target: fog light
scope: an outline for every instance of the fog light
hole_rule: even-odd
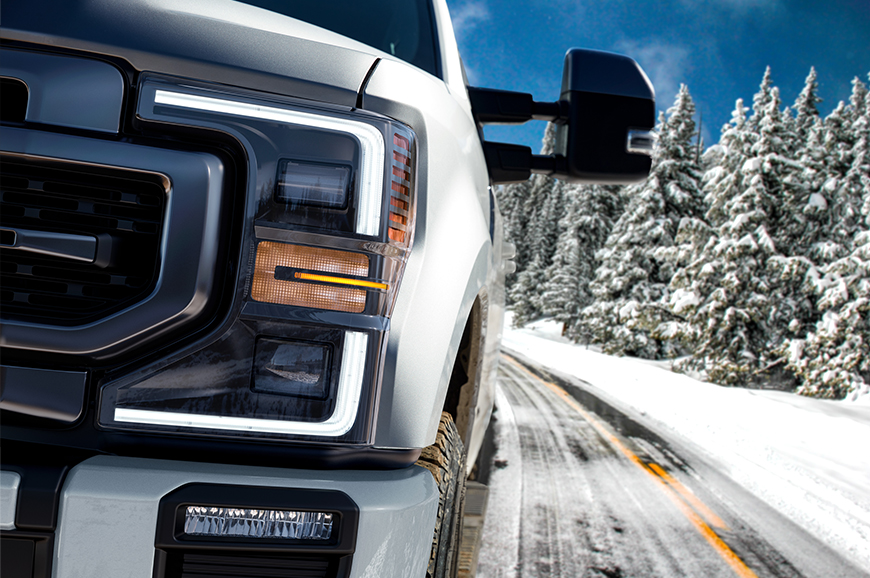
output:
[[[193,536],[248,538],[266,538],[296,540],[329,540],[332,534],[333,514],[324,512],[311,512],[199,506],[188,506],[185,513],[184,533]]]

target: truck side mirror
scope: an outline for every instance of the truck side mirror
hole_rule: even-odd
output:
[[[484,142],[484,151],[491,178],[495,184],[527,180],[532,173],[546,174],[571,182],[614,184],[625,184],[643,180],[649,173],[654,142],[655,108],[654,89],[640,66],[630,58],[612,53],[574,48],[566,53],[560,101],[553,103],[534,102],[530,94],[469,87],[472,111],[478,123],[521,124],[532,119],[553,121],[557,124],[555,154],[550,156],[533,155],[529,147],[502,143]]]
[[[655,124],[655,99],[653,87],[640,66],[632,58],[612,53],[572,48],[566,53],[560,101],[567,103],[567,120],[557,124],[555,152],[566,160],[564,173],[557,168],[553,176],[573,182],[618,184],[642,180],[649,175],[653,145],[652,130]]]

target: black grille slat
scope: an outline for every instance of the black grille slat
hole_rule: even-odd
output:
[[[166,199],[162,176],[119,168],[94,167],[70,162],[25,158],[2,155],[0,187],[0,225],[10,228],[97,237],[99,245],[109,242],[113,250],[110,263],[96,264],[14,249],[0,248],[0,269],[3,289],[0,295],[3,319],[67,326],[89,323],[128,307],[145,298],[155,286],[159,269],[160,244]]]
[[[0,119],[4,122],[22,123],[25,122],[29,95],[27,86],[23,81],[13,78],[0,78],[0,93],[2,93],[2,98],[0,98]]]
[[[247,554],[227,555],[215,555],[184,552],[181,567],[180,578],[274,578],[291,576],[295,578],[327,578],[333,574],[328,558],[287,555],[253,555]]]

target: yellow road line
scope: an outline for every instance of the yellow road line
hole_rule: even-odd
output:
[[[690,504],[695,511],[703,517],[706,522],[722,530],[729,530],[729,528],[719,516],[717,515],[686,487],[656,463],[650,462],[648,465],[654,472],[671,486],[684,500]]]
[[[617,448],[632,462],[643,470],[671,500],[696,529],[716,551],[740,578],[758,578],[757,576],[686,502],[668,485],[670,480],[679,483],[656,464],[646,464],[605,427],[599,420],[581,406],[564,389],[553,383],[543,380],[523,366],[510,356],[502,354],[509,362],[536,381],[542,383],[559,396],[570,406],[583,416],[597,431]],[[724,527],[724,522],[717,516],[696,497],[691,496]],[[651,468],[656,468],[665,474],[666,478]],[[687,494],[691,495],[687,488],[683,488]]]

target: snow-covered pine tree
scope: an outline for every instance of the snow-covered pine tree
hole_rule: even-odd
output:
[[[529,225],[528,232],[532,259],[538,259],[541,265],[545,270],[550,265],[556,250],[557,241],[560,234],[560,222],[565,214],[564,183],[550,177],[542,178],[540,190],[532,192],[532,196],[539,200],[539,204],[536,208],[533,221]]]
[[[711,208],[708,214],[714,232],[696,258],[673,279],[671,302],[674,312],[683,317],[681,337],[694,348],[693,357],[678,364],[677,368],[703,370],[711,381],[725,385],[746,385],[771,361],[768,350],[769,324],[773,310],[769,294],[773,285],[768,275],[767,261],[776,253],[776,246],[768,231],[774,221],[780,201],[775,195],[779,185],[775,179],[776,159],[770,157],[777,147],[775,122],[780,118],[778,91],[773,89],[769,68],[754,99],[753,116],[746,123],[742,102],[738,101],[731,125],[724,129],[720,144],[725,150],[721,153],[722,165],[709,169],[704,182]],[[767,132],[766,136],[755,136],[752,131]]]
[[[592,336],[580,322],[580,314],[583,308],[591,304],[593,299],[589,286],[598,265],[595,254],[601,248],[623,208],[623,199],[618,187],[595,185],[576,185],[562,184],[565,207],[565,214],[559,224],[561,231],[552,263],[546,272],[541,301],[542,312],[563,323],[566,335],[577,341],[588,343]]]
[[[824,185],[827,179],[825,167],[826,159],[826,152],[824,148],[824,130],[822,121],[819,116],[818,105],[822,100],[818,95],[818,83],[815,68],[811,68],[804,86],[793,107],[795,114],[787,145],[789,158],[798,162],[784,179],[787,185],[792,180],[798,183],[799,195],[789,198],[792,205],[786,210],[799,212],[800,218],[794,220],[792,224],[798,227],[803,223],[803,230],[793,230],[791,254],[806,257],[814,261],[819,255],[819,242],[824,238],[826,223],[829,212],[829,200],[824,193]]]
[[[747,120],[747,128],[754,133],[758,131],[761,118],[761,112],[767,109],[772,99],[772,91],[773,85],[771,69],[768,65],[765,71],[758,91],[753,97],[752,109],[753,113]]]
[[[853,88],[849,106],[842,101],[823,122],[823,145],[825,156],[825,181],[822,192],[829,202],[828,218],[825,224],[827,246],[823,247],[830,258],[828,263],[850,252],[855,233],[861,221],[863,197],[858,176],[854,170],[854,148],[860,136],[856,129],[858,120],[867,114],[868,89],[857,77],[853,82]],[[851,179],[847,178],[851,171]]]
[[[528,220],[524,210],[524,202],[530,190],[530,185],[528,181],[517,183],[511,183],[497,189],[496,194],[498,205],[503,217],[504,238],[515,245],[518,251],[522,241],[526,238],[525,231]],[[511,274],[506,277],[506,300],[509,307],[512,303],[510,290],[517,281],[517,274]]]
[[[590,286],[597,302],[584,310],[582,322],[607,353],[632,355],[647,358],[660,358],[666,353],[663,341],[653,336],[656,329],[669,317],[666,305],[668,285],[674,272],[671,251],[680,221],[684,218],[699,218],[703,213],[699,166],[694,142],[695,130],[694,116],[695,108],[687,87],[682,86],[667,116],[661,114],[658,128],[659,138],[649,178],[645,182],[629,188],[630,200],[624,213],[614,227],[599,255],[601,263]]]
[[[505,239],[516,245],[518,254],[526,236],[525,232],[528,221],[528,215],[525,210],[525,204],[531,189],[530,180],[516,183],[511,183],[499,188],[496,192],[499,208],[503,217]]]
[[[813,293],[807,278],[816,274],[814,263],[807,257],[817,236],[813,228],[814,221],[807,218],[805,210],[812,195],[805,184],[806,168],[792,158],[798,148],[796,135],[789,117],[781,111],[778,87],[771,87],[771,97],[766,109],[759,111],[758,138],[751,150],[754,157],[761,162],[761,176],[766,193],[776,201],[769,209],[766,229],[773,239],[775,250],[769,255],[766,263],[769,286],[768,302],[769,306],[766,322],[767,340],[762,357],[766,357],[786,339],[805,330],[807,326],[815,322],[815,315]],[[768,363],[776,364],[777,360],[769,358]],[[812,93],[808,87],[804,93]]]
[[[524,219],[521,236],[508,238],[517,245],[517,274],[508,292],[508,298],[512,308],[515,312],[514,323],[520,325],[532,320],[542,314],[541,307],[542,275],[552,261],[559,232],[558,224],[564,212],[564,205],[561,198],[563,188],[557,185],[558,181],[548,176],[534,175],[529,182],[528,191],[520,206],[523,214],[519,219]],[[548,122],[542,142],[541,154],[546,155],[552,154],[555,142],[555,125]]]
[[[717,288],[715,270],[723,267],[722,260],[715,256],[715,248],[719,239],[716,233],[730,221],[729,205],[743,190],[743,168],[749,157],[754,135],[750,132],[747,122],[747,111],[742,99],[737,99],[730,123],[722,127],[719,142],[704,153],[703,164],[706,169],[702,180],[702,190],[705,195],[704,201],[708,208],[704,222],[695,221],[680,228],[676,239],[683,252],[684,266],[676,271],[670,285],[670,306],[675,318],[663,333],[670,339],[682,344],[685,351],[693,352],[706,324],[705,316],[698,311],[702,304]],[[703,363],[700,357],[682,365],[686,367],[702,367]]]
[[[827,266],[819,285],[821,292],[819,307],[825,314],[805,339],[793,339],[782,345],[780,353],[787,357],[788,368],[802,380],[798,392],[805,395],[836,399],[868,393],[870,386],[870,231],[864,230],[856,235],[852,254]]]
[[[838,221],[834,225],[845,251],[850,251],[855,234],[865,227],[863,211],[867,190],[868,167],[870,163],[868,148],[868,134],[870,126],[870,92],[857,78],[853,82],[853,91],[850,103],[843,112],[843,126],[838,126],[841,130],[839,135],[830,135],[838,140],[835,150],[839,161],[829,176],[829,185],[833,189],[832,210],[832,220]]]
[[[815,139],[822,145],[821,157],[824,162],[812,164],[804,159],[804,165],[819,172],[808,171],[813,181],[812,188],[821,180],[822,187],[814,190],[808,206],[819,205],[816,214],[823,221],[810,255],[818,265],[819,272],[806,277],[818,297],[816,305],[816,322],[806,327],[809,333],[796,335],[782,343],[776,352],[786,363],[786,368],[794,373],[800,381],[799,393],[835,399],[867,391],[870,381],[870,334],[868,330],[870,282],[870,237],[867,218],[870,214],[870,205],[861,211],[870,190],[870,161],[867,144],[870,139],[869,96],[864,84],[855,79],[849,105],[842,103],[831,113],[817,132],[824,137]],[[819,155],[811,154],[813,161]],[[810,145],[814,144],[811,133]]]
[[[719,143],[710,148],[704,155],[706,170],[703,177],[703,185],[704,199],[707,206],[706,220],[712,227],[718,227],[724,224],[730,217],[726,208],[727,203],[742,191],[742,168],[749,156],[754,137],[747,123],[747,112],[742,99],[737,99],[730,124],[723,125]]]
[[[541,316],[540,288],[544,272],[541,267],[539,259],[535,258],[529,264],[526,269],[518,274],[516,281],[508,291],[514,315],[512,324],[516,327],[521,327]]]
[[[794,122],[794,132],[797,138],[798,143],[804,142],[808,137],[810,133],[816,126],[819,121],[819,116],[818,105],[823,101],[818,95],[818,85],[817,74],[813,66],[805,80],[805,85],[795,102],[793,109],[795,115]]]

